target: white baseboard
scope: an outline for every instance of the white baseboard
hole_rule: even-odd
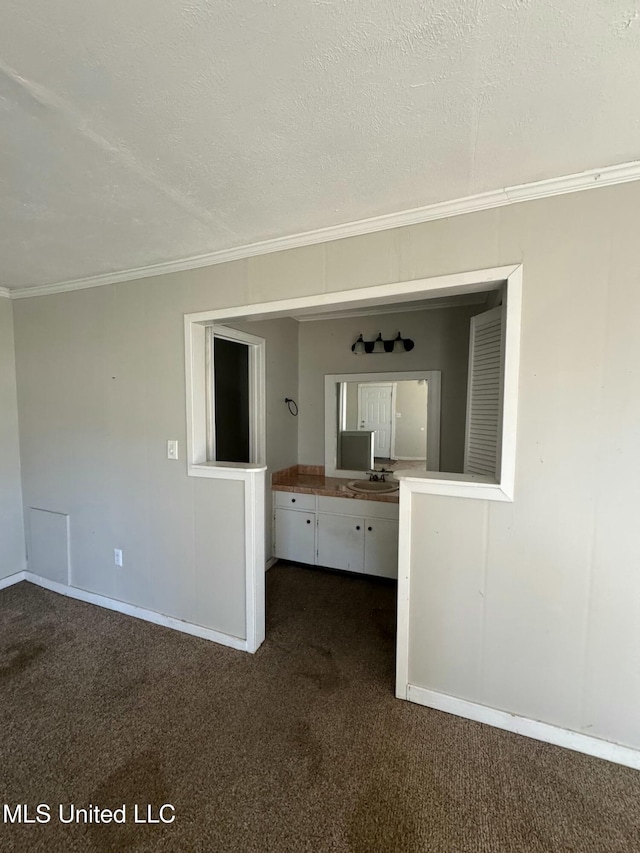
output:
[[[43,578],[28,571],[21,573],[23,577],[19,578],[59,594],[166,627],[242,651],[248,651],[247,641],[207,628],[104,596],[66,585]]]
[[[0,590],[11,586],[22,581],[26,580],[26,571],[21,571],[4,578],[0,579]]]
[[[566,729],[478,704],[435,691],[409,684],[405,695],[409,701],[528,737],[583,753],[636,769],[640,769],[640,751],[632,748]]]
[[[274,557],[272,557],[266,562],[265,571],[267,571],[278,562],[278,558]]]

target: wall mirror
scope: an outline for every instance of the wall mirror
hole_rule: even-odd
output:
[[[364,471],[383,467],[388,470],[415,468],[421,470],[439,471],[440,464],[440,371],[414,371],[410,372],[325,375],[325,471],[327,476],[361,477]]]

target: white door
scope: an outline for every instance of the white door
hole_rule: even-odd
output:
[[[387,459],[391,457],[394,398],[394,389],[392,383],[377,384],[371,383],[359,383],[358,388],[358,430],[375,431],[374,444],[374,457]]]

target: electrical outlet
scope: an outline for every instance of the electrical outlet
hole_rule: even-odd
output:
[[[123,553],[121,549],[114,549],[114,562],[116,566],[121,567],[123,566]]]
[[[167,440],[167,458],[171,460],[178,460],[178,440]]]

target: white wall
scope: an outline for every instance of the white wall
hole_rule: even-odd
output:
[[[24,456],[23,483],[25,505],[70,514],[72,585],[244,639],[246,635],[245,621],[243,483],[187,478],[185,457],[186,441],[183,314],[197,307],[201,277],[193,276],[191,282],[173,276],[15,302],[19,410],[24,418],[21,437]],[[179,440],[179,462],[166,459],[166,440]],[[114,567],[113,548],[123,549],[124,568]],[[204,287],[214,290],[213,278],[208,276]]]
[[[512,505],[418,495],[414,500],[409,681],[414,684],[594,736],[640,748],[640,669],[637,665],[640,637],[640,546],[633,527],[640,505],[640,442],[640,260],[633,248],[640,189],[639,183],[533,202],[439,223],[423,230],[421,241],[408,234],[401,255],[401,276],[452,272],[497,263],[524,260],[521,369],[515,499]]]
[[[396,396],[395,407],[397,415],[396,419],[395,452],[396,456],[401,459],[417,459],[426,458],[427,412],[427,383],[409,382],[398,382],[396,388]]]
[[[225,510],[229,483],[187,480],[184,466],[164,459],[166,437],[185,438],[182,315],[187,312],[524,262],[521,373],[515,502],[508,505],[425,495],[415,501],[411,599],[410,676],[415,684],[639,748],[640,666],[640,541],[636,532],[640,498],[640,260],[636,249],[639,182],[520,204],[155,279],[15,302],[15,319],[25,504],[71,509],[73,559],[93,586],[124,596],[126,589],[114,587],[111,549],[117,542],[145,568],[135,594],[143,597],[150,583],[161,600],[184,599],[198,571],[211,578],[213,619],[237,624],[242,591],[241,562],[235,553],[217,554],[236,542],[233,517]],[[315,447],[300,448],[315,460]]]
[[[182,314],[212,306],[223,289],[214,269],[196,274],[171,276],[13,303],[20,325],[17,342],[20,381],[20,408],[26,420],[23,432],[25,505],[70,514],[72,585],[241,638],[245,637],[243,483],[187,478]],[[267,462],[271,471],[297,463],[297,425],[284,404],[284,397],[297,394],[297,322],[288,319],[244,324],[228,323],[267,339]],[[180,458],[177,463],[166,460],[166,440],[178,438]],[[114,567],[113,548],[124,550],[124,568]],[[238,282],[227,268],[223,278],[233,295]],[[271,523],[268,504],[265,554],[270,555]]]
[[[481,305],[461,307],[307,322],[300,323],[299,342],[299,394],[300,398],[299,461],[304,464],[324,465],[324,378],[326,374],[442,370],[441,403],[441,471],[462,472],[463,467],[470,317],[485,309]],[[351,346],[361,332],[367,341],[375,338],[380,330],[384,338],[395,337],[398,331],[415,342],[415,348],[409,352],[356,355],[351,351]]]
[[[18,414],[17,407],[12,302],[7,298],[0,296],[0,446],[1,450],[0,455],[0,579],[25,569],[25,547],[20,470],[20,453],[18,437]]]
[[[350,381],[347,385],[345,404],[346,408],[345,419],[347,430],[358,430],[358,384]]]

